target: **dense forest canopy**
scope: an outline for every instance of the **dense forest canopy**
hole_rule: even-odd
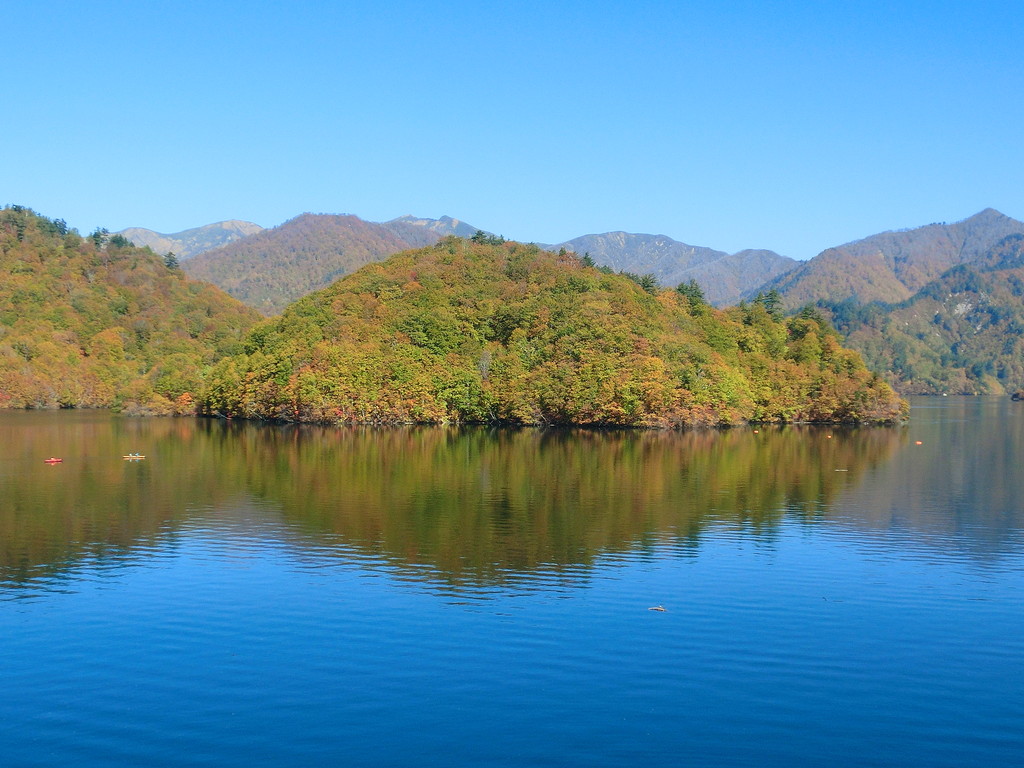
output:
[[[842,348],[836,333],[813,311],[784,320],[772,294],[723,312],[709,306],[691,291],[664,291],[589,266],[572,254],[555,254],[514,242],[469,241],[449,236],[432,247],[403,253],[367,267],[293,303],[282,315],[257,325],[246,338],[244,353],[223,359],[211,374],[203,406],[207,413],[330,423],[408,423],[471,422],[653,426],[738,423],[744,421],[892,421],[906,416],[906,406],[885,383],[867,370],[858,354]]]
[[[21,206],[6,206],[0,213],[0,407],[121,407],[144,412],[192,412],[207,370],[218,359],[241,350],[241,338],[260,316],[211,285],[186,278],[172,258],[161,258],[147,248],[136,248],[124,237],[100,229],[85,238],[60,219],[52,220]]]

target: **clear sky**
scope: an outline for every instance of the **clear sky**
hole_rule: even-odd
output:
[[[400,215],[452,216],[519,241],[553,242],[611,230],[665,234],[683,241],[730,251],[760,246],[797,258],[880,231],[965,218],[988,206],[1024,219],[1024,16],[1019,2],[828,2],[645,2],[488,2],[222,2],[48,1],[2,3],[0,53],[5,99],[0,115],[0,204],[19,203],[85,231],[141,226],[168,233],[228,218],[273,226],[303,212],[352,213],[376,222]]]

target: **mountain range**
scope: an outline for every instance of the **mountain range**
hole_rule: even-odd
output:
[[[849,344],[863,354],[869,365],[903,392],[1003,392],[1024,388],[1024,374],[1013,361],[1017,339],[1024,336],[1024,315],[1018,319],[1021,300],[1008,282],[1016,276],[999,254],[1009,238],[1024,235],[1024,224],[991,208],[961,221],[881,233],[828,249],[808,261],[798,262],[768,250],[747,250],[732,254],[706,247],[689,245],[667,236],[618,232],[586,235],[542,248],[585,255],[607,270],[653,276],[664,288],[695,280],[709,302],[720,307],[747,301],[759,293],[773,292],[784,310],[791,312],[812,304],[835,324]],[[403,250],[428,246],[449,235],[467,238],[481,230],[457,219],[403,216],[385,223],[367,222],[355,216],[304,214],[285,223],[204,252],[182,264],[192,276],[210,281],[269,316],[280,313],[290,302],[368,264]]]
[[[398,252],[436,243],[449,228],[454,233],[462,223],[452,219],[434,226],[429,221],[405,217],[382,224],[365,221],[356,216],[305,213],[277,226],[202,253],[183,263],[182,268],[193,277],[213,283],[231,295],[267,315],[279,314],[291,302],[313,291],[321,288],[369,263],[380,261]]]
[[[402,221],[370,226],[353,216],[299,216],[288,227],[299,247],[349,231],[351,243],[392,246],[401,238],[389,229],[438,241],[370,265],[290,304],[279,316],[261,321],[257,312],[208,283],[188,278],[179,261],[100,228],[85,238],[60,219],[48,219],[23,206],[0,207],[0,408],[112,408],[130,413],[237,416],[341,424],[455,423],[601,425],[668,427],[756,422],[823,421],[831,423],[888,422],[905,418],[906,406],[820,318],[800,315],[785,319],[760,296],[749,305],[718,311],[699,299],[604,269],[565,251],[556,253],[475,232],[470,239],[440,236],[460,223]]]
[[[479,229],[463,221],[443,215],[439,220],[406,215],[383,223],[368,222],[353,215],[306,214],[273,228],[208,249],[189,260],[184,267],[192,276],[212,282],[228,293],[268,315],[277,314],[292,301],[368,263],[380,261],[400,251],[430,245],[447,236],[472,237]],[[652,276],[663,286],[671,287],[695,279],[702,287],[708,301],[717,306],[731,305],[751,296],[765,283],[799,263],[768,250],[748,250],[733,254],[705,247],[688,245],[666,236],[614,232],[582,236],[562,243],[539,246],[552,251],[564,250],[589,255],[596,264],[619,271]]]

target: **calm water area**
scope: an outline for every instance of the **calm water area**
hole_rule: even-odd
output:
[[[1002,398],[914,398],[910,424],[888,428],[768,427],[682,433],[507,430],[476,428],[337,429],[184,419],[140,419],[95,412],[0,412],[0,766],[53,766],[1012,766],[1024,762],[1024,405]]]

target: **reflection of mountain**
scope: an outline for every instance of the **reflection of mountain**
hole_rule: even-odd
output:
[[[0,413],[0,585],[51,579],[77,564],[138,562],[173,549],[190,531],[235,540],[271,540],[318,557],[357,558],[397,571],[403,578],[475,589],[547,579],[579,579],[599,558],[658,544],[692,548],[728,529],[743,537],[773,537],[784,520],[798,520],[890,550],[989,560],[1020,546],[1024,476],[1015,471],[1024,442],[1024,410],[1006,400],[979,398],[919,399],[910,428],[789,427],[677,433],[413,428],[399,429],[286,427],[187,419],[134,419],[87,412]],[[119,456],[135,449],[147,453],[146,462],[123,463]],[[41,461],[58,447],[66,463],[52,468]]]
[[[696,540],[707,525],[724,524],[760,535],[773,529],[787,512],[816,517],[836,493],[886,456],[901,438],[898,429],[833,430],[791,427],[765,430],[701,431],[687,433],[409,429],[380,431],[308,430],[275,433],[274,440],[260,439],[250,447],[264,456],[248,465],[252,492],[280,504],[288,518],[312,531],[328,531],[395,564],[439,572],[448,580],[490,583],[512,580],[531,572],[590,564],[599,556],[658,540]]]
[[[385,430],[263,426],[200,420],[141,420],[78,412],[2,414],[0,427],[4,493],[0,499],[0,583],[53,575],[83,559],[146,557],[193,526],[245,528],[256,511],[281,510],[291,545],[331,552],[337,544],[410,573],[448,583],[493,584],[587,567],[599,556],[658,541],[696,542],[708,525],[728,525],[757,536],[771,533],[786,513],[816,518],[838,493],[887,456],[901,440],[901,430],[800,428],[662,433],[417,428]],[[148,459],[135,465],[121,462],[119,456],[134,449],[146,452]],[[58,445],[66,463],[47,467],[41,459],[54,453]]]
[[[179,528],[196,508],[197,499],[207,498],[206,504],[222,503],[231,492],[230,485],[218,483],[210,459],[211,444],[190,420],[117,418],[101,412],[78,411],[57,413],[9,412],[0,417],[0,574],[0,583],[48,575],[87,557],[104,559],[152,545],[162,536]],[[143,462],[123,462],[121,455],[142,449],[150,458]],[[56,453],[66,459],[62,465],[45,466],[41,459]]]

